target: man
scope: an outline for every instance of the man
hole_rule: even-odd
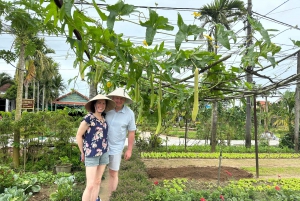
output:
[[[129,160],[131,156],[135,138],[135,133],[136,127],[134,114],[132,110],[124,104],[131,104],[133,101],[126,92],[124,88],[118,88],[106,96],[110,98],[116,103],[115,109],[109,111],[106,116],[106,120],[108,124],[109,128],[108,134],[109,156],[109,195],[117,189],[118,183],[118,172],[120,167],[121,159],[127,135],[128,133],[128,144],[126,152],[124,154],[124,159]]]

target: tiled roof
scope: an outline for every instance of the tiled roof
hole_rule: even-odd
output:
[[[7,90],[11,85],[12,84],[8,83],[3,85],[0,87],[0,92],[6,92]]]
[[[73,91],[69,93],[55,99],[52,103],[62,105],[85,105],[88,101],[89,100],[88,97],[85,96],[78,92],[79,91],[74,90]],[[78,95],[74,97],[74,94]]]
[[[57,101],[58,101],[74,93],[78,94],[80,96],[88,101],[89,99],[89,98],[80,93],[76,90],[74,90],[70,92],[69,93],[57,98],[57,99],[54,100]]]

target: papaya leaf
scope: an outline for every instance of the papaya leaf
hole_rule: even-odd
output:
[[[162,51],[164,47],[164,41],[160,44],[159,49],[159,51]]]
[[[239,73],[241,69],[237,67],[231,66],[231,71],[234,72]]]
[[[44,22],[45,25],[53,16],[54,20],[57,19],[57,6],[54,4],[56,3],[50,2],[47,6],[45,10],[46,14],[47,12]]]
[[[101,21],[106,21],[107,19],[107,15],[106,17],[105,13],[102,12],[96,3],[95,0],[93,0],[93,5],[101,19],[103,20]]]
[[[249,17],[248,16],[248,21],[249,21],[253,29],[259,32],[263,38],[266,42],[266,43],[270,44],[271,42],[269,35],[267,31],[267,30],[264,29],[261,23]]]
[[[107,20],[107,26],[108,30],[112,31],[114,26],[116,15],[116,13],[111,12],[108,17]]]
[[[176,35],[175,40],[175,46],[176,50],[180,50],[179,49],[181,45],[182,41],[186,39],[186,33],[183,32],[179,30]]]
[[[156,12],[150,9],[149,10],[149,18],[148,20],[144,22],[140,21],[140,25],[147,28],[146,31],[146,41],[148,45],[152,45],[154,38],[155,35],[157,31],[157,29],[169,30],[173,30],[174,28],[174,27],[167,24],[168,23],[168,19],[158,15]]]
[[[186,31],[187,26],[185,25],[181,16],[179,12],[178,14],[178,15],[177,23],[179,30],[184,31]]]
[[[245,82],[245,86],[249,89],[252,89],[253,87],[253,85],[251,83],[247,82]]]
[[[271,62],[271,63],[274,68],[277,64],[277,62],[276,62],[274,57],[272,56],[267,56],[267,60]]]
[[[76,25],[78,21],[82,21],[83,22],[82,25],[86,25],[86,22],[89,22],[96,23],[96,20],[93,19],[84,15],[83,12],[79,11],[80,10],[75,10],[73,14],[74,21],[76,21]]]
[[[125,5],[123,1],[118,1],[117,3],[113,5],[107,6],[107,9],[110,13],[107,19],[107,27],[110,31],[113,30],[114,25],[116,18],[116,16],[121,15],[128,15],[134,11],[134,6],[132,5],[126,4]]]
[[[124,54],[122,50],[118,47],[117,47],[115,51],[116,51],[117,55],[122,62],[125,63],[126,63],[126,59]]]
[[[67,17],[71,18],[72,17],[71,12],[73,4],[73,1],[71,0],[64,0],[63,3],[64,10]]]
[[[300,41],[297,41],[290,39],[293,43],[294,45],[300,47]]]
[[[222,44],[225,48],[230,49],[230,45],[228,37],[229,35],[227,31],[225,29],[223,25],[219,24],[216,25],[217,29],[217,36],[218,42]]]

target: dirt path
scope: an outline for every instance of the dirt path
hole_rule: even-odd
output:
[[[109,178],[108,169],[107,167],[104,173],[104,175],[105,179],[103,180],[102,180],[101,184],[100,191],[99,195],[101,199],[101,201],[109,201],[109,195],[108,184]]]

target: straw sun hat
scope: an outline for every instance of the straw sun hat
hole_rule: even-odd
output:
[[[125,90],[125,88],[118,88],[116,89],[112,92],[107,95],[107,97],[111,98],[113,96],[117,96],[122,97],[126,99],[125,103],[129,104],[133,103],[132,99],[131,99]]]
[[[86,103],[85,106],[86,110],[90,112],[92,112],[92,107],[94,107],[93,102],[93,101],[102,100],[107,100],[106,105],[106,107],[104,111],[106,112],[111,110],[115,108],[115,102],[109,98],[104,95],[99,94],[97,95]]]

